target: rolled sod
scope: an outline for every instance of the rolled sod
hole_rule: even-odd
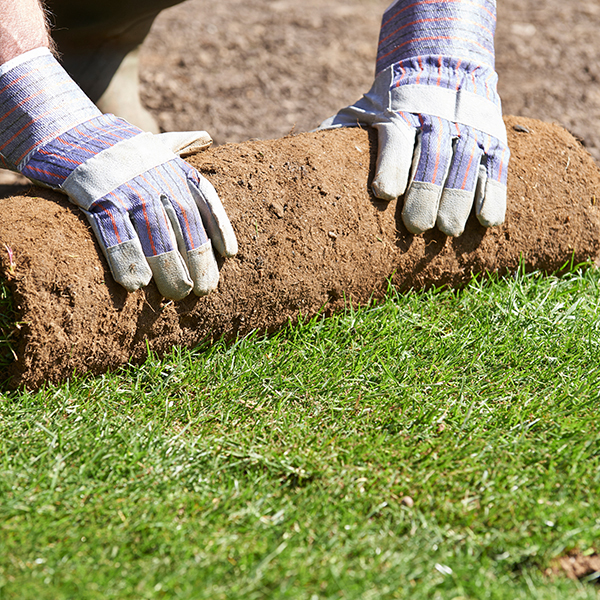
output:
[[[255,330],[272,331],[295,320],[380,298],[391,284],[402,291],[429,286],[462,285],[476,273],[512,273],[521,262],[530,270],[557,271],[572,260],[577,263],[596,258],[600,249],[600,226],[597,201],[600,196],[600,172],[588,153],[574,137],[560,127],[525,118],[506,117],[511,157],[508,182],[509,194],[506,224],[485,230],[472,214],[464,235],[450,239],[436,230],[415,237],[407,232],[400,218],[402,202],[378,202],[370,192],[377,147],[376,133],[358,128],[302,134],[279,139],[221,146],[189,158],[189,162],[214,184],[238,233],[239,256],[222,261],[219,290],[204,298],[190,297],[175,303],[162,299],[153,284],[131,295],[114,283],[86,220],[62,195],[34,187],[24,195],[0,199],[0,278],[7,281],[15,314],[3,323],[4,337],[9,334],[14,359],[2,376],[10,387],[37,388],[46,381],[61,382],[73,374],[99,374],[126,363],[143,361],[149,349],[161,355],[175,345],[191,346],[223,336],[230,338]]]

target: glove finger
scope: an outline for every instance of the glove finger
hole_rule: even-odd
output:
[[[476,196],[476,215],[481,224],[487,227],[497,226],[502,224],[505,218],[507,201],[507,168],[510,155],[510,151],[506,145],[498,139],[488,136],[487,151],[484,159],[485,165],[485,182],[481,176]]]
[[[413,155],[417,129],[410,123],[401,118],[391,122],[386,122],[375,124],[378,134],[378,154],[375,177],[371,186],[376,197],[385,200],[393,200],[402,195],[406,190],[413,160]]]
[[[184,235],[179,216],[174,207],[180,205],[164,195],[160,199],[173,228],[179,249],[180,255],[184,257],[193,285],[193,291],[198,296],[205,295],[217,288],[219,277],[218,265],[213,252],[211,242],[208,238],[204,243],[194,248],[188,249],[186,239],[189,240],[189,236]],[[204,231],[201,221],[198,226]],[[185,221],[187,227],[190,221]]]
[[[182,164],[186,169],[188,164],[178,160],[174,160],[163,165],[153,173],[156,181],[152,189],[154,195],[160,197],[164,208],[169,208],[168,215],[180,253],[184,256],[189,252],[206,244],[209,239],[197,206],[191,193],[186,176],[186,171],[181,169]]]
[[[452,155],[452,140],[453,132],[451,123],[438,117],[427,115],[419,115],[421,126],[421,131],[417,139],[412,179],[405,197],[402,215],[404,223],[410,232],[417,234],[430,229],[435,226],[444,183],[450,166]]]
[[[377,116],[354,106],[349,106],[339,111],[339,112],[323,121],[319,126],[316,131],[344,127],[359,127],[362,125],[371,125]]]
[[[174,160],[139,177],[149,189],[148,196],[160,198],[162,210],[166,216],[165,228],[170,234],[178,250],[172,250],[147,259],[155,275],[156,283],[164,296],[174,299],[180,299],[186,296],[192,288],[197,296],[205,295],[217,287],[219,278],[218,266],[212,251],[212,244],[206,233],[198,208],[192,196],[182,165],[188,168],[185,162]],[[160,193],[164,189],[169,193]]]
[[[478,140],[484,136],[469,127],[457,125],[460,136],[454,143],[454,153],[441,199],[437,217],[437,226],[445,234],[451,236],[458,236],[462,234],[473,206],[480,164],[483,154],[482,141]]]
[[[340,110],[339,112],[321,123],[318,130],[328,129],[340,127],[355,127],[363,125],[369,125],[373,126],[380,120],[382,115],[389,107],[389,93],[392,75],[391,72],[381,74],[376,78],[372,87],[362,98],[353,104]]]
[[[156,285],[162,296],[169,299],[176,300],[180,300],[186,297],[193,288],[193,282],[186,264],[178,250],[173,250],[152,256],[147,256],[146,258],[151,270]]]
[[[186,265],[178,249],[178,242],[172,225],[161,200],[161,191],[164,187],[164,177],[160,169],[153,169],[137,177],[117,190],[118,195],[126,197],[121,199],[125,205],[130,207],[130,217],[160,293],[166,298],[178,300],[187,296],[194,286]]]
[[[210,182],[198,174],[196,170],[185,163],[182,164],[188,176],[187,180],[194,199],[209,237],[215,250],[223,257],[231,257],[238,253],[238,245],[234,230],[216,191]]]
[[[108,202],[101,202],[94,206],[92,211],[83,211],[87,218],[94,232],[109,265],[110,270],[115,281],[131,292],[146,286],[152,278],[152,272],[145,257],[139,240],[125,210]]]

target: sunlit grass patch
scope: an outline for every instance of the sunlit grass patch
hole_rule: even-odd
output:
[[[600,532],[600,429],[598,418],[600,276],[596,270],[575,270],[561,279],[519,272],[511,279],[476,280],[464,289],[390,294],[385,302],[299,323],[269,337],[254,336],[191,351],[176,349],[162,361],[152,356],[143,365],[29,394],[5,394],[0,409],[0,597],[19,598],[596,598],[594,587],[544,575],[553,558],[574,547],[586,553],[597,549]]]

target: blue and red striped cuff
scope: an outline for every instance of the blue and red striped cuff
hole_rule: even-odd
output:
[[[143,132],[140,129],[113,115],[105,114],[84,122],[61,134],[49,142],[36,148],[21,171],[24,176],[50,187],[60,187],[71,173],[80,165],[109,147],[113,147],[118,143],[136,136]]]
[[[5,167],[20,171],[24,169],[36,149],[76,126],[102,114],[70,77],[47,48],[36,48],[0,66],[0,161]]]
[[[376,71],[378,73],[395,63],[408,58],[429,55],[440,55],[459,58],[494,69],[494,37],[496,22],[496,4],[494,0],[397,0],[385,12],[383,16],[378,49]]]

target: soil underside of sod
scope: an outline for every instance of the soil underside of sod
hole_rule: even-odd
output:
[[[1,277],[8,280],[19,325],[13,331],[12,348],[18,358],[8,368],[11,386],[37,387],[45,381],[62,381],[73,373],[100,373],[127,362],[143,361],[149,348],[161,355],[176,344],[190,346],[221,335],[231,337],[254,330],[273,331],[291,320],[340,309],[348,302],[363,303],[383,295],[390,281],[401,290],[431,286],[464,284],[474,273],[514,271],[522,258],[528,269],[555,271],[571,260],[579,262],[596,257],[600,248],[600,226],[596,198],[600,198],[600,173],[589,154],[569,133],[559,127],[528,119],[506,118],[512,155],[509,174],[509,200],[506,224],[487,230],[471,215],[465,234],[453,240],[434,230],[417,237],[408,234],[401,221],[401,203],[376,201],[369,190],[376,154],[376,134],[359,129],[304,134],[273,140],[221,146],[188,159],[214,184],[225,205],[240,241],[239,256],[222,262],[219,290],[205,298],[190,297],[176,304],[162,299],[153,285],[130,295],[113,282],[85,219],[63,196],[34,187],[25,195],[0,200],[3,217],[0,227]],[[13,267],[4,244],[13,252]]]

